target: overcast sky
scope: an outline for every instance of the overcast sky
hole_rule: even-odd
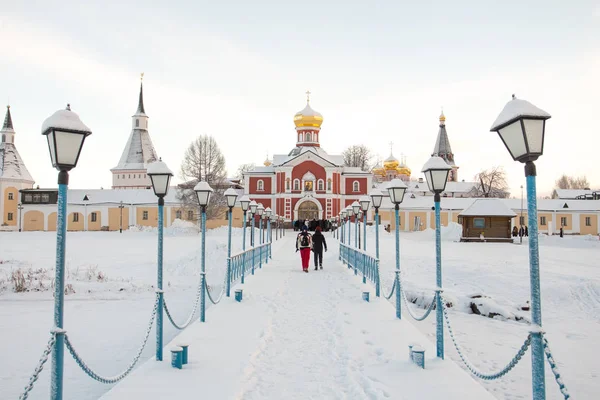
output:
[[[389,155],[389,141],[394,143],[394,156],[404,154],[415,178],[435,147],[440,110],[443,105],[450,140],[461,179],[470,180],[480,170],[501,164],[507,172],[513,196],[519,197],[524,178],[523,167],[512,160],[497,135],[488,129],[513,93],[549,112],[544,155],[538,162],[538,193],[549,194],[559,174],[586,175],[593,186],[600,187],[598,114],[600,107],[600,3],[596,1],[363,1],[173,1],[168,2],[113,0],[100,2],[0,0],[0,102],[10,101],[18,149],[38,186],[56,187],[56,172],[51,168],[47,147],[40,131],[43,120],[68,102],[93,132],[85,144],[78,167],[71,173],[71,188],[110,188],[110,169],[117,164],[131,130],[131,116],[136,111],[140,72],[144,72],[145,106],[154,147],[171,169],[178,172],[185,149],[197,135],[212,134],[225,155],[230,176],[242,162],[261,164],[267,155],[288,153],[295,144],[293,115],[305,106],[305,90],[312,91],[311,106],[324,115],[320,145],[331,154],[340,154],[348,145],[365,144],[384,159]]]

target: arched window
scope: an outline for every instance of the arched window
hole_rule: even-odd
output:
[[[329,191],[333,190],[331,188],[332,183],[331,179],[328,179],[327,182],[327,190]]]
[[[176,218],[178,219],[182,219],[182,212],[181,210],[177,210],[176,213]]]
[[[264,181],[262,180],[258,180],[257,183],[257,190],[260,191],[264,191]]]
[[[324,181],[321,179],[319,179],[317,183],[317,190],[322,191],[324,190]]]
[[[286,190],[290,190],[290,178],[287,178],[286,181]]]
[[[293,184],[294,188],[293,190],[300,190],[300,181],[299,179],[295,179]]]
[[[353,192],[359,192],[360,188],[360,186],[358,181],[354,181],[353,184]]]

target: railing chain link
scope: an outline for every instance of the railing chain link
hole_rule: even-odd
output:
[[[72,356],[81,369],[89,376],[96,381],[107,384],[112,384],[118,382],[127,376],[133,369],[139,360],[146,345],[157,314],[159,296],[157,292],[151,317],[143,342],[133,360],[127,368],[121,374],[111,377],[104,377],[93,371],[83,360],[74,348],[67,335],[65,335],[65,345]]]
[[[53,331],[45,349],[43,352],[41,357],[26,387],[25,388],[23,393],[19,396],[19,400],[24,400],[28,398],[29,394],[33,388],[35,383],[38,379],[40,374],[42,371],[44,366],[47,361],[49,356],[56,341],[56,337],[57,333]]]
[[[418,317],[414,314],[413,313],[410,308],[410,304],[414,304],[410,302],[409,302],[406,296],[406,290],[402,290],[401,292],[401,296],[406,306],[406,308],[409,314],[414,320],[419,321],[419,322],[424,320],[429,316],[435,305],[436,299],[436,295],[434,295],[432,300],[429,306],[425,312],[421,317]],[[406,287],[403,283],[401,278],[401,274],[400,273],[399,279],[402,287],[406,288]]]
[[[543,338],[543,345],[544,351],[553,373],[556,381],[559,387],[559,389],[565,400],[567,400],[571,397],[567,389],[559,372],[558,368],[550,350],[548,342],[545,336]]]
[[[490,374],[486,374],[479,371],[471,364],[461,350],[457,342],[450,324],[446,304],[446,300],[442,297],[442,302],[443,312],[451,339],[461,359],[468,370],[475,376],[484,380],[495,380],[505,375],[516,366],[527,351],[531,343],[531,332],[527,337],[523,344],[511,361],[503,369],[496,373]]]
[[[395,290],[396,290],[396,281],[395,279],[393,284],[389,295],[385,295],[384,290],[382,285],[382,293],[383,293],[386,300],[389,300],[392,296],[393,295]]]

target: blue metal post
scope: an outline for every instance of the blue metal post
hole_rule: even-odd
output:
[[[396,255],[396,269],[395,273],[396,293],[396,317],[401,320],[401,295],[400,276],[399,278],[400,270],[400,248],[399,232],[400,228],[399,215],[399,206],[397,203],[395,206],[395,233]]]
[[[376,258],[379,259],[379,217],[378,208],[379,207],[375,208],[375,225],[376,243]]]
[[[363,249],[366,253],[367,247],[367,240],[366,231],[367,233],[366,226],[366,211],[363,215]]]
[[[247,221],[246,216],[247,218],[247,213],[245,210],[243,213],[243,220],[244,222],[243,227],[243,231],[242,252],[243,250],[242,262],[241,283],[244,284],[245,278],[245,266],[246,256],[245,252],[246,246],[246,229]]]
[[[206,228],[206,207],[203,205],[201,213],[201,229],[202,233],[201,252],[201,300],[200,321],[205,323],[206,301],[206,289],[207,291],[206,282],[205,262]]]
[[[268,242],[272,242],[271,221],[269,216],[267,219],[267,240]],[[268,258],[272,258],[271,249],[269,245],[268,248]]]
[[[163,291],[162,293],[163,285],[163,236],[164,214],[164,198],[160,197],[158,201],[158,261],[157,282],[157,286],[159,295],[156,324],[156,361],[163,361]]]
[[[347,226],[348,234],[348,241],[347,245],[350,246],[351,246],[351,218],[352,217],[348,216],[348,222]]]
[[[530,277],[531,295],[531,314],[533,324],[542,328],[541,302],[539,262],[537,205],[536,190],[536,171],[535,164],[530,161],[526,163],[525,168],[527,191],[527,199],[529,234]],[[536,332],[532,334],[532,370],[533,400],[545,400],[545,394],[544,352],[543,345],[543,338],[541,332]]]
[[[436,337],[437,357],[444,359],[444,350],[443,313],[441,295],[440,291],[442,287],[441,249],[441,229],[440,206],[440,194],[435,192],[434,202],[435,206],[436,246],[436,283],[438,291],[436,293]]]
[[[355,228],[355,249],[358,249],[359,247],[358,232],[358,225],[359,221],[358,214],[355,214],[355,224],[354,222]]]
[[[250,234],[251,240],[251,247],[254,247],[254,233],[255,227],[255,214],[250,213],[252,214],[250,214],[252,220],[251,225],[251,236]]]
[[[229,208],[228,223],[228,252],[227,269],[226,296],[230,298],[231,278],[231,247],[232,225],[232,207]]]
[[[60,171],[59,176],[57,214],[57,240],[56,251],[54,309],[54,322],[55,328],[62,330],[63,326],[64,308],[65,255],[66,243],[66,226],[68,171]],[[60,330],[57,335],[52,354],[51,389],[51,400],[62,400],[63,390],[64,343],[64,332]]]
[[[259,268],[262,268],[262,253],[263,249],[262,245],[264,241],[263,242],[263,237],[262,216],[260,216],[259,221],[259,241],[261,246],[259,248]]]

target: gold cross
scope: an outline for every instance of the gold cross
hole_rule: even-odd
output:
[[[390,148],[390,155],[393,151],[393,142],[391,141],[389,142]]]
[[[307,90],[306,92],[307,98],[307,103],[311,102],[310,101],[310,96],[311,92]]]
[[[142,72],[140,76],[141,78],[140,77],[141,81],[143,81],[144,73]]]

